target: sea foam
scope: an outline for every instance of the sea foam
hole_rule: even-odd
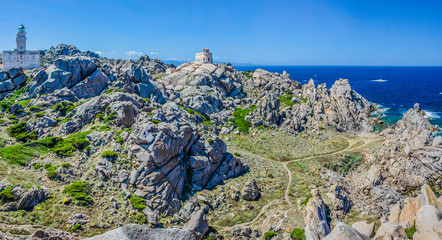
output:
[[[378,80],[370,80],[373,82],[386,82],[389,80],[380,79],[376,79]]]
[[[437,114],[441,114],[438,112],[433,112],[425,110],[424,109],[425,115],[426,118],[437,119],[442,118]]]

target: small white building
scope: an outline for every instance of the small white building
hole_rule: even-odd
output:
[[[202,52],[198,53],[195,54],[195,63],[200,64],[207,63],[211,63],[213,62],[212,53],[208,51],[210,50],[208,48],[204,48],[203,47]]]
[[[3,61],[3,68],[5,71],[15,67],[21,67],[24,69],[32,69],[40,67],[40,50],[26,50],[26,40],[27,40],[25,28],[23,25],[20,25],[17,32],[16,36],[16,40],[17,48],[13,50],[5,50],[2,55]]]

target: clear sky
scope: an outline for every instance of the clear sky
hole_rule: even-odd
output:
[[[15,35],[18,25],[24,23],[28,33],[28,47],[35,49],[46,49],[59,43],[74,44],[82,50],[100,51],[103,56],[115,58],[137,58],[141,53],[164,60],[171,59],[186,61],[193,60],[195,52],[201,51],[202,47],[209,47],[219,62],[250,63],[260,65],[419,65],[431,65],[442,66],[442,0],[414,0],[369,0],[268,0],[176,0],[125,0],[2,0],[0,19],[0,48],[11,49],[15,47]]]

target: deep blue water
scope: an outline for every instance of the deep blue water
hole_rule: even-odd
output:
[[[348,79],[353,89],[370,101],[381,105],[384,109],[387,116],[386,120],[393,123],[402,118],[402,114],[413,107],[414,103],[419,103],[421,107],[427,114],[431,123],[436,124],[442,127],[442,67],[385,67],[363,66],[235,66],[235,68],[241,71],[253,70],[260,68],[272,72],[277,72],[281,73],[285,71],[290,74],[292,79],[299,81],[303,84],[307,83],[310,78],[314,79],[316,84],[325,83],[329,89],[335,81],[340,78]],[[386,81],[372,81],[377,79],[388,80]]]

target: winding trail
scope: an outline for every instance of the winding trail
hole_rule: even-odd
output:
[[[285,210],[284,218],[280,221],[279,221],[277,225],[280,226],[284,221],[287,217],[289,211],[293,210],[294,207],[289,197],[290,188],[292,181],[292,173],[288,167],[288,164],[295,162],[306,160],[314,159],[314,158],[330,156],[359,149],[364,147],[371,143],[383,139],[379,137],[373,138],[366,140],[362,138],[361,140],[364,142],[362,145],[355,147],[355,145],[360,141],[356,141],[343,136],[340,136],[347,141],[348,145],[347,147],[341,150],[334,152],[328,153],[312,156],[296,159],[291,160],[286,162],[283,162],[282,165],[288,175],[288,179],[284,195],[284,199],[277,199],[270,202],[263,206],[260,211],[258,215],[252,220],[246,223],[242,223],[227,227],[220,227],[219,232],[227,232],[232,230],[236,227],[249,226],[253,224],[258,221],[260,217],[266,213],[268,208],[273,205],[281,203],[285,201],[289,205],[289,209]],[[274,161],[280,163],[282,162]]]

